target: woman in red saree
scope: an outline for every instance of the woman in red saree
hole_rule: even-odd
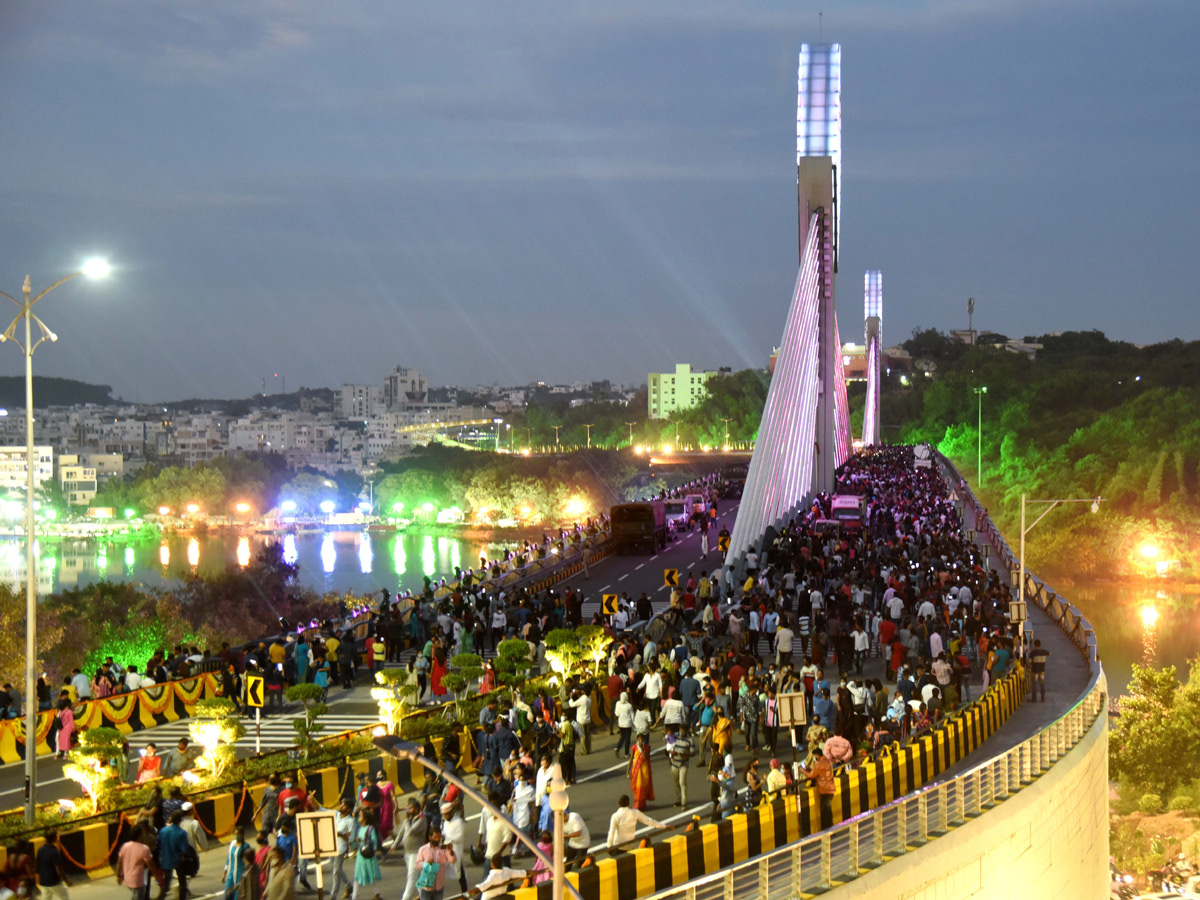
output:
[[[645,811],[649,801],[655,800],[650,756],[651,752],[648,734],[641,734],[634,745],[628,770],[632,793],[632,806],[638,810]]]

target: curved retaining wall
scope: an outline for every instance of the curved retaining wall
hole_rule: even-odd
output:
[[[1105,898],[1109,896],[1108,859],[1109,855],[1107,715],[1099,715],[1083,740],[1033,783],[1013,794],[998,807],[970,820],[945,835],[861,875],[852,882],[830,893],[829,897],[850,896],[867,900],[954,900],[958,898],[1012,898],[1018,900],[1061,900],[1065,898]]]

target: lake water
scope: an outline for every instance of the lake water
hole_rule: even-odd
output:
[[[1200,610],[1196,595],[1147,586],[1143,588],[1108,585],[1078,585],[1061,593],[1085,614],[1095,629],[1101,658],[1108,682],[1110,695],[1115,697],[1125,692],[1130,678],[1132,664],[1146,662],[1159,666],[1175,665],[1182,679],[1186,679],[1189,660],[1200,652]]]
[[[410,531],[398,534],[393,532],[335,531],[274,537],[213,534],[203,536],[163,535],[133,543],[90,540],[41,541],[38,546],[38,578],[40,594],[107,580],[163,585],[194,572],[213,575],[228,567],[247,564],[267,542],[282,542],[285,560],[299,564],[299,580],[317,591],[352,591],[361,595],[386,587],[391,590],[422,588],[424,576],[452,575],[455,567],[478,567],[480,556],[497,557],[512,543],[465,539]],[[0,540],[0,579],[18,588],[24,585],[26,573],[24,541],[18,537]]]

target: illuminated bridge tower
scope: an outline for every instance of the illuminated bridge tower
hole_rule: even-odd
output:
[[[834,300],[834,281],[838,262],[841,130],[840,115],[840,44],[804,44],[799,57],[797,124],[797,174],[800,268],[761,422],[727,558],[731,562],[738,561],[769,527],[779,525],[814,493],[833,490],[835,466],[849,453],[849,434],[846,404],[837,402],[840,367]]]
[[[882,273],[878,270],[870,270],[865,273],[865,330],[867,373],[867,389],[863,423],[862,442],[865,447],[880,443],[880,403],[882,368]]]

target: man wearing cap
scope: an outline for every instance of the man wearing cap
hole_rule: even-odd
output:
[[[180,825],[187,835],[189,842],[198,854],[208,849],[208,840],[201,823],[196,816],[195,806],[190,802],[185,801],[181,808],[183,815]]]

